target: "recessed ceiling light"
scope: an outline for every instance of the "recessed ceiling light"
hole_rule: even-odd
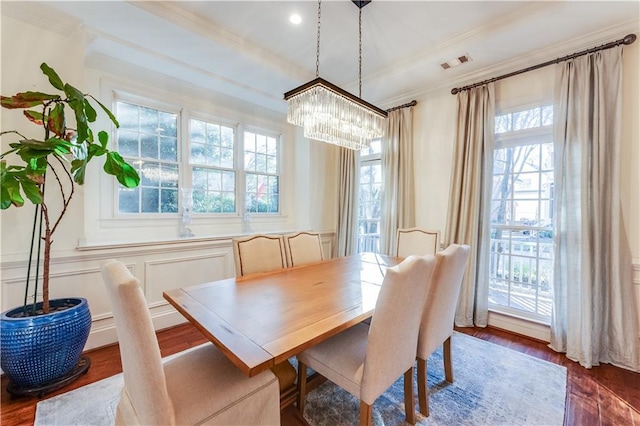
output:
[[[291,15],[289,19],[292,24],[299,25],[302,21],[302,19],[300,15],[294,13],[294,14]]]

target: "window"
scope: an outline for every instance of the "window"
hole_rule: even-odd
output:
[[[373,140],[369,147],[360,151],[360,178],[358,208],[358,236],[357,249],[358,253],[365,252],[379,253],[380,225],[381,199],[382,194],[381,151],[381,139]]]
[[[491,235],[489,267],[489,302],[492,309],[546,322],[550,321],[552,302],[553,268],[553,160],[552,123],[553,111],[551,106],[543,106],[496,116],[495,129],[496,138],[493,161],[493,178],[491,208]]]
[[[191,119],[189,132],[190,142],[190,156],[193,196],[193,213],[234,213],[236,209],[235,195],[236,187],[236,175],[234,167],[235,149],[235,129],[231,127],[199,120]]]
[[[260,130],[238,132],[238,125],[218,120],[196,118],[187,112],[138,104],[124,99],[115,102],[115,113],[120,125],[116,132],[117,149],[129,163],[136,167],[141,177],[140,187],[131,189],[122,187],[117,188],[118,212],[122,214],[176,214],[182,212],[180,189],[192,196],[194,217],[200,215],[241,214],[245,208],[248,213],[280,213],[279,135]]]
[[[178,151],[178,115],[174,113],[123,102],[116,102],[116,112],[120,127],[117,132],[117,140],[119,153],[136,168],[141,178],[139,188],[126,188],[122,186],[118,188],[119,209],[120,213],[178,213],[179,166]]]
[[[244,167],[246,174],[246,185],[245,190],[247,206],[246,211],[250,213],[277,213],[279,209],[278,143],[275,137],[255,132],[245,131],[244,136]]]

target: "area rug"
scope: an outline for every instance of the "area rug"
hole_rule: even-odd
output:
[[[428,382],[430,393],[430,414],[428,418],[417,413],[417,425],[563,425],[566,388],[566,368],[460,333],[454,333],[452,345],[454,376],[454,384],[445,383],[441,349],[434,353],[428,360]],[[63,394],[37,403],[35,426],[114,425],[114,414],[122,385],[122,375],[119,374]],[[358,425],[359,401],[330,382],[326,382],[308,394],[304,418],[313,426]],[[399,379],[389,390],[376,400],[373,411],[373,423],[378,426],[404,425],[404,413],[403,380]]]

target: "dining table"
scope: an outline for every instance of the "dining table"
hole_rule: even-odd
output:
[[[296,267],[285,268],[270,272],[231,278],[165,291],[162,296],[197,328],[228,357],[230,361],[248,376],[253,376],[284,362],[299,353],[338,333],[371,317],[373,313],[386,269],[400,263],[403,259],[372,253],[365,253],[344,257],[340,257]]]

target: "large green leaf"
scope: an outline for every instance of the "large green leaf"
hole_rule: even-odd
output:
[[[113,123],[116,127],[117,128],[119,128],[119,123],[116,118],[114,114],[105,106],[99,101],[94,97],[91,95],[87,95],[97,103],[109,117]]]
[[[99,141],[102,148],[106,149],[107,148],[108,140],[108,133],[104,131],[99,131],[98,136]]]
[[[56,135],[63,138],[66,130],[65,123],[65,117],[64,104],[58,103],[53,109],[49,111],[49,114],[47,118],[47,123],[48,129]]]
[[[51,85],[59,90],[64,90],[64,84],[61,79],[53,68],[49,67],[46,63],[42,63],[40,67],[44,74],[48,76]]]
[[[2,107],[9,109],[15,109],[28,108],[43,104],[43,102],[54,99],[59,98],[59,95],[53,95],[40,92],[36,92],[26,91],[28,92],[19,93],[11,97],[0,96],[0,100]]]
[[[80,160],[76,159],[72,161],[71,172],[74,180],[77,184],[82,185],[84,184],[86,172],[87,160]]]
[[[20,179],[21,183],[22,189],[27,198],[34,204],[38,204],[42,203],[42,194],[39,187],[33,180],[29,179]]]
[[[88,122],[95,122],[96,118],[97,118],[97,114],[94,108],[90,105],[89,101],[85,98],[84,100],[84,104],[85,114],[87,118]]]
[[[115,176],[122,185],[128,188],[133,188],[139,186],[140,179],[136,170],[124,160],[120,154],[114,151],[112,151],[107,153],[107,157],[103,169],[107,173]]]
[[[77,143],[83,143],[89,137],[88,129],[88,122],[84,106],[84,97],[83,93],[74,87],[65,83],[64,90],[68,98],[68,104],[73,110],[75,114],[77,129]]]

